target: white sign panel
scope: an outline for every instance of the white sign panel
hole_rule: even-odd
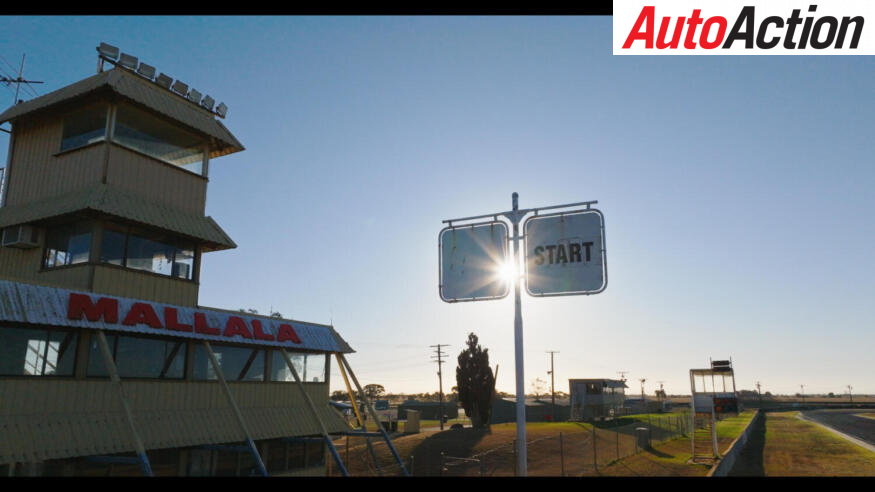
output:
[[[442,300],[449,302],[497,299],[505,297],[509,292],[508,278],[503,273],[507,260],[507,227],[503,222],[496,221],[456,227],[448,227],[439,232],[440,294]]]
[[[536,216],[527,219],[524,226],[526,242],[526,289],[531,296],[574,295],[595,294],[605,290],[607,278],[604,243],[604,223],[602,213],[594,208],[577,212]]]

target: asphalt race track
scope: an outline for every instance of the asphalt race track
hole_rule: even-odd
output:
[[[825,409],[823,410],[809,410],[801,412],[805,417],[832,428],[843,433],[859,439],[871,445],[875,446],[875,419],[856,416],[853,414],[866,413],[872,413],[874,409]]]

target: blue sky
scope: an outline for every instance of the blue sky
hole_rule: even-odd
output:
[[[437,235],[444,219],[508,210],[512,191],[519,192],[521,208],[597,199],[605,217],[609,286],[601,295],[544,299],[523,298],[526,389],[537,376],[548,381],[546,350],[556,350],[556,388],[568,391],[568,378],[615,377],[623,369],[631,380],[646,378],[648,394],[663,380],[668,393],[689,393],[688,369],[707,366],[709,358],[735,360],[737,387],[782,393],[836,392],[875,393],[875,262],[871,255],[875,234],[875,138],[874,58],[870,57],[758,56],[612,57],[610,17],[33,17],[0,19],[0,64],[8,74],[26,52],[25,77],[46,82],[35,86],[41,95],[95,73],[97,44],[106,41],[230,106],[226,124],[248,150],[211,162],[207,210],[238,244],[237,249],[204,256],[199,303],[224,308],[250,307],[312,322],[331,322],[358,352],[349,358],[363,384],[380,383],[393,392],[437,391],[437,376],[429,345],[446,344],[452,362],[473,330],[499,366],[498,389],[513,392],[513,300],[446,305],[438,297]],[[454,385],[454,362],[445,368],[445,390]],[[0,88],[2,106],[12,103],[12,92]]]

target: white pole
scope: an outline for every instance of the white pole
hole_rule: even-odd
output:
[[[519,230],[518,195],[515,191],[512,195],[513,214],[512,218],[513,228],[514,250],[513,260],[514,270],[514,294],[515,312],[514,323],[515,345],[516,381],[516,416],[517,436],[516,440],[517,476],[527,477],[527,459],[525,403],[523,344],[520,290],[519,254]]]

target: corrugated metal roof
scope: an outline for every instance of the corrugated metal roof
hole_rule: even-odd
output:
[[[62,103],[102,90],[108,89],[126,98],[162,114],[216,140],[211,146],[210,157],[217,157],[239,151],[244,150],[243,145],[232,135],[228,129],[209,112],[184,98],[149,81],[125,69],[116,67],[87,78],[42,96],[12,106],[0,115],[0,124],[34,112],[41,111]]]
[[[99,184],[76,191],[37,202],[14,206],[7,206],[0,208],[0,228],[39,221],[71,213],[87,210],[93,210],[173,232],[204,241],[211,251],[236,248],[236,244],[231,239],[211,217],[184,213],[172,208],[156,203],[127,191],[117,190],[107,185]]]
[[[283,347],[294,351],[299,349],[333,353],[338,352],[347,353],[352,351],[346,343],[342,341],[333,328],[323,325],[207,308],[194,308],[71,290],[4,280],[0,280],[0,321],[4,321],[53,326],[99,329],[202,340],[220,343],[235,343],[265,347]],[[164,319],[167,307],[175,309],[177,323],[192,326],[195,322],[195,313],[203,314],[207,326],[224,330],[223,334],[216,335],[167,329],[165,324],[155,328],[142,323],[131,325],[119,323],[131,310],[134,305],[140,303],[148,304],[160,321]],[[118,306],[116,322],[109,322],[102,317],[94,321],[85,318],[69,320],[68,311],[72,294],[85,294],[94,303],[100,298],[116,299]],[[274,339],[250,338],[236,331],[233,335],[226,335],[231,316],[244,320],[247,329],[254,325],[253,321],[259,321],[263,333]],[[283,325],[291,325],[298,338],[297,342],[291,340],[277,341]]]

